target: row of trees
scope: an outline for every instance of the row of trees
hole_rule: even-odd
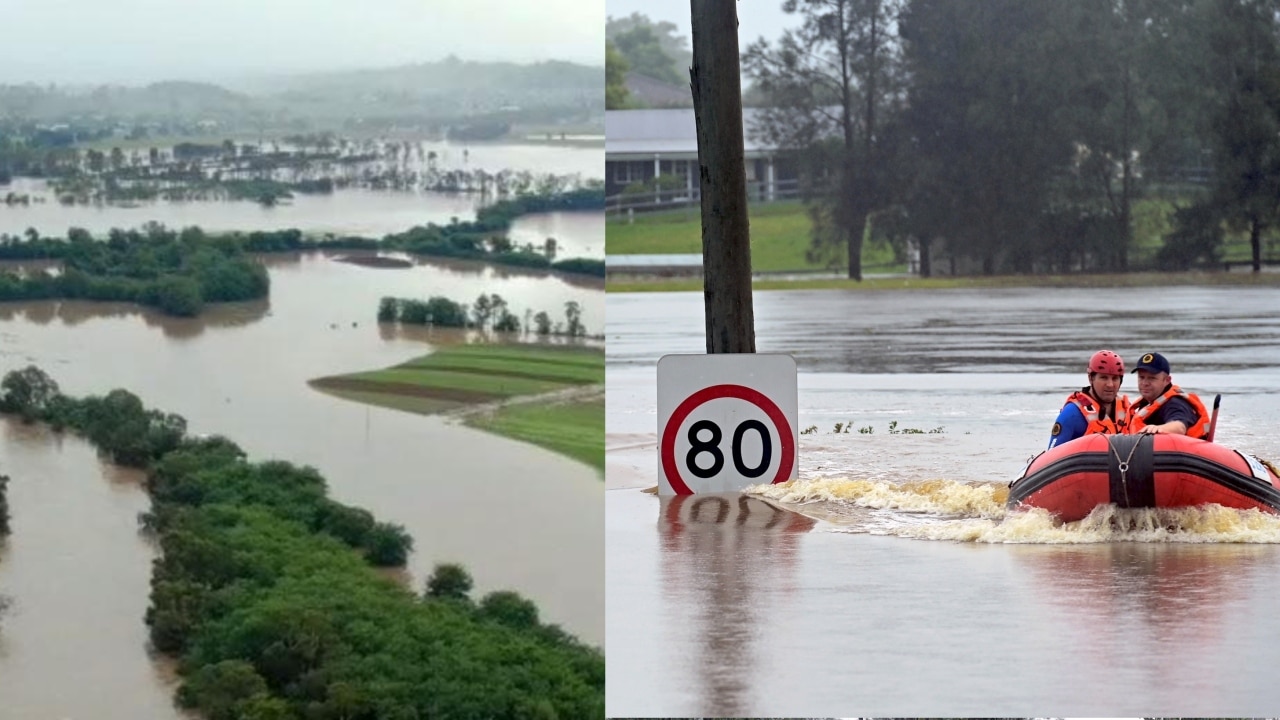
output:
[[[33,229],[23,238],[0,236],[0,259],[49,259],[61,261],[62,269],[57,275],[42,269],[23,272],[0,272],[0,301],[54,299],[80,299],[100,301],[137,302],[176,316],[198,316],[206,302],[244,301],[268,296],[269,278],[266,268],[249,257],[235,236],[207,236],[196,226],[177,233],[153,222],[141,230],[111,230],[104,242],[82,229],[71,229],[65,239],[41,237]]]
[[[1260,266],[1264,236],[1280,221],[1280,14],[1274,0],[999,0],[966,4],[939,0],[788,0],[784,7],[802,22],[775,42],[756,41],[743,52],[743,70],[771,101],[753,133],[778,147],[800,148],[799,159],[813,188],[814,258],[847,257],[849,277],[861,279],[861,246],[869,231],[919,243],[922,273],[928,274],[934,251],[971,261],[984,273],[1130,269],[1137,199],[1158,195],[1176,204],[1175,226],[1158,261],[1170,269],[1215,256],[1224,227],[1249,236],[1255,272]]]
[[[540,336],[563,335],[570,337],[584,337],[587,331],[581,320],[582,306],[576,301],[565,302],[565,323],[554,322],[548,312],[526,310],[523,324],[518,316],[511,312],[507,301],[497,294],[481,294],[471,306],[440,296],[434,296],[425,301],[387,297],[381,299],[377,315],[378,321],[383,322],[471,329],[508,333],[533,332]]]
[[[377,522],[369,512],[329,500],[325,480],[313,469],[276,461],[250,463],[241,449],[226,438],[190,438],[180,417],[146,409],[133,395],[118,389],[101,398],[69,399],[39,368],[27,367],[0,380],[0,410],[81,432],[112,460],[147,469],[152,508],[141,520],[158,538],[163,553],[154,566],[150,607],[145,616],[155,648],[181,658],[178,701],[214,720],[239,718],[596,717],[603,716],[604,656],[554,626],[540,623],[536,605],[512,591],[499,591],[472,601],[470,577],[460,565],[439,565],[420,595],[375,572],[374,566],[403,566],[412,542],[400,526]]]

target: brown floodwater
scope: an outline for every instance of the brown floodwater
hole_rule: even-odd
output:
[[[903,716],[1261,716],[1275,711],[1274,668],[1280,657],[1275,599],[1280,590],[1280,516],[1215,508],[1170,512],[1101,510],[1081,523],[1059,524],[1041,512],[1005,512],[1006,485],[1048,441],[1050,428],[1068,392],[1084,384],[1086,358],[1105,345],[1129,360],[1154,350],[1169,357],[1178,383],[1209,401],[1223,394],[1216,442],[1269,460],[1280,458],[1280,319],[1280,289],[1265,287],[1176,287],[1159,289],[1061,289],[757,292],[754,299],[757,350],[792,354],[799,368],[799,480],[737,494],[671,501],[641,491],[657,484],[656,363],[663,354],[704,352],[703,297],[696,293],[612,294],[607,298],[607,627],[612,651],[607,668],[607,713],[618,717]],[[1131,374],[1121,391],[1137,395]]]
[[[316,467],[328,480],[332,497],[405,526],[416,542],[408,567],[413,585],[420,587],[436,562],[461,562],[474,575],[476,595],[503,588],[516,590],[538,603],[543,620],[559,624],[588,643],[604,646],[602,482],[599,471],[540,448],[481,432],[441,418],[415,415],[338,399],[307,387],[311,378],[393,365],[459,339],[457,332],[380,327],[374,320],[379,298],[444,296],[467,303],[482,292],[501,294],[517,315],[542,310],[561,318],[566,301],[578,301],[589,333],[603,327],[603,294],[598,283],[570,283],[555,276],[456,263],[420,263],[408,269],[369,268],[310,254],[267,260],[272,280],[271,300],[217,308],[196,319],[172,319],[128,305],[56,302],[0,304],[0,374],[33,363],[45,369],[69,395],[101,394],[118,387],[133,391],[146,405],[185,416],[191,433],[224,434],[259,460],[275,458]],[[86,444],[8,422],[4,428],[0,472],[11,476],[10,497],[14,531],[0,560],[0,594],[12,598],[13,608],[0,621],[0,717],[108,717],[98,710],[109,707],[130,718],[173,718],[165,666],[147,657],[143,621],[153,549],[137,534],[136,515],[148,502],[136,479],[100,464]]]
[[[180,718],[173,705],[174,675],[171,661],[147,653],[147,630],[141,619],[148,603],[151,562],[157,550],[138,530],[136,516],[150,507],[138,473],[102,463],[89,443],[7,418],[0,420],[0,471],[12,478],[8,493],[12,519],[12,534],[0,548],[0,593],[12,602],[0,619],[0,717],[16,720],[30,718]]]

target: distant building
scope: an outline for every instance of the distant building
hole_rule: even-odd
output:
[[[672,109],[612,110],[606,112],[606,196],[614,196],[633,183],[649,181],[658,176],[673,176],[683,181],[685,192],[673,200],[696,197],[698,191],[697,170],[697,139],[695,118],[693,108]],[[760,142],[752,137],[750,130],[756,109],[744,108],[744,156],[749,194],[754,198],[764,200],[776,199],[784,188],[795,188],[797,175],[795,164],[785,157],[785,151]]]

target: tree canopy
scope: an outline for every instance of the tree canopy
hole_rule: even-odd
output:
[[[811,258],[844,258],[854,279],[861,276],[861,244],[865,238],[881,237],[918,246],[922,273],[930,273],[932,253],[944,252],[961,271],[1004,272],[1123,271],[1139,267],[1175,267],[1215,258],[1225,229],[1248,236],[1257,272],[1264,243],[1275,236],[1280,199],[1280,7],[1272,0],[1029,0],[958,3],[941,0],[785,0],[783,7],[802,21],[774,42],[757,41],[744,50],[743,68],[767,102],[753,133],[794,154],[815,221]],[[1134,256],[1135,202],[1158,197],[1172,207],[1164,251]]]

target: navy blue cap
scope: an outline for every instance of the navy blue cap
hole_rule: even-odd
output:
[[[1162,355],[1158,353],[1148,353],[1141,356],[1139,362],[1133,371],[1144,370],[1154,373],[1162,372],[1167,374],[1171,372],[1170,365],[1166,358]]]

